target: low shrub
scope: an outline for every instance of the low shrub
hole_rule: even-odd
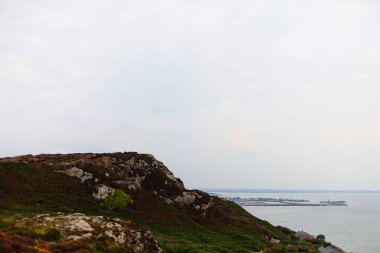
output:
[[[125,211],[132,202],[132,201],[131,197],[122,190],[120,189],[116,190],[115,190],[111,196],[106,197],[103,204],[104,204],[104,206],[111,210],[124,211]]]
[[[42,234],[41,238],[46,241],[59,241],[61,237],[61,234],[59,230],[55,229],[49,229],[43,234]]]

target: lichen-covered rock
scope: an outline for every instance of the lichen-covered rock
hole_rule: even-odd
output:
[[[71,231],[88,232],[95,230],[84,220],[80,219],[76,219],[71,221],[70,221],[69,225],[67,228]],[[52,218],[48,217],[50,218],[49,220],[45,218],[45,222],[46,221],[54,222],[54,218]]]
[[[115,189],[110,187],[103,184],[95,186],[95,193],[94,191],[93,196],[98,200],[103,200],[108,196],[112,195],[112,194],[115,190]]]
[[[170,199],[166,199],[164,200],[168,203],[176,203],[180,205],[191,206],[196,210],[200,212],[203,217],[207,214],[206,211],[211,207],[214,205],[213,199],[206,193],[199,191],[194,190],[192,191],[187,191],[183,192],[180,196],[178,196],[171,200]]]
[[[114,245],[113,247],[119,248],[125,250],[125,252],[143,253],[159,253],[161,250],[150,232],[140,229],[137,225],[130,221],[123,221],[117,218],[111,218],[99,216],[87,216],[79,213],[71,214],[66,214],[59,213],[52,215],[46,214],[24,219],[17,221],[17,226],[27,229],[33,229],[38,230],[51,228],[60,231],[62,242],[73,242],[86,241],[90,242],[95,238],[98,240],[103,240],[106,245]]]
[[[83,182],[92,178],[93,176],[93,175],[89,173],[84,171],[81,169],[74,167],[71,168],[63,171],[58,171],[56,172],[60,172],[72,177],[75,177],[79,179]]]
[[[177,196],[174,200],[175,202],[180,204],[183,205],[189,205],[193,203],[194,201],[198,196],[199,195],[195,192],[183,192],[181,196]]]

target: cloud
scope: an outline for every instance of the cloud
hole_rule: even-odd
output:
[[[0,112],[0,156],[28,153],[67,152],[97,152],[129,150],[152,153],[168,164],[173,171],[192,187],[303,188],[347,188],[374,189],[378,187],[376,168],[380,165],[376,152],[380,139],[376,131],[379,120],[379,61],[380,55],[379,4],[372,1],[322,1],[314,2],[296,1],[167,1],[75,1],[55,2],[42,0],[37,2],[19,1],[1,1],[0,6]]]

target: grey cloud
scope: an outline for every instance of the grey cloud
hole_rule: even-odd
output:
[[[380,136],[377,131],[380,126],[379,102],[380,14],[379,2],[371,1],[207,1],[33,1],[19,1],[0,2],[0,156],[30,153],[65,152],[99,152],[129,150],[152,153],[162,160],[191,187],[288,188],[339,189],[378,189]]]

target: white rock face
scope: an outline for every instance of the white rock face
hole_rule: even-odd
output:
[[[178,196],[173,200],[176,202],[182,205],[189,205],[193,203],[196,198],[198,194],[197,193],[189,192],[182,192],[184,193],[180,196]]]
[[[65,215],[61,213],[54,215],[47,214],[36,216],[32,218],[24,219],[17,221],[17,226],[29,228],[53,228],[58,230],[61,232],[62,240],[67,241],[94,240],[94,238],[102,238],[110,243],[115,243],[127,252],[142,253],[150,252],[151,253],[161,253],[161,250],[149,231],[143,231],[130,221],[124,221],[120,219],[97,216],[88,216],[78,213]]]
[[[92,233],[85,233],[87,234],[83,234],[81,237],[84,239],[88,239],[92,237]]]
[[[69,176],[74,177],[80,179],[82,183],[86,181],[87,180],[91,179],[94,176],[90,173],[86,172],[81,169],[74,167],[71,168],[63,171],[55,171],[58,172],[63,173]]]
[[[192,205],[196,210],[201,211],[201,214],[204,218],[206,215],[206,211],[215,204],[212,198],[210,198],[206,203],[204,200],[200,201],[195,201],[203,198],[202,194],[195,191],[189,191],[187,192],[183,192],[182,195],[178,196],[172,200],[164,198],[164,199],[168,204],[175,203],[182,205]]]
[[[134,166],[143,167],[149,165],[146,162],[140,159],[135,159],[137,158],[133,157],[127,161],[126,162],[127,165]]]
[[[207,203],[206,203],[199,205],[196,206],[196,209],[200,209],[204,211],[211,207],[211,205],[212,207],[214,203],[212,199],[209,199],[211,200]],[[200,208],[197,208],[198,207]]]
[[[271,243],[276,244],[280,243],[280,240],[273,238],[271,238],[270,241]]]
[[[78,220],[73,220],[69,223],[69,227],[68,227],[70,231],[76,231],[85,232],[89,232],[94,230],[87,222],[81,219],[76,219]]]
[[[175,177],[171,171],[161,162],[157,160],[151,155],[140,155],[136,153],[131,157],[126,160],[121,160],[113,159],[112,170],[113,172],[120,176],[121,180],[114,181],[117,183],[125,185],[127,187],[131,190],[137,191],[141,189],[144,181],[148,178],[150,174],[159,172],[160,174],[163,173],[164,179],[166,181],[166,185],[175,185],[184,190],[184,186],[181,180]]]
[[[50,222],[55,220],[53,219],[55,218],[48,217],[44,217],[45,220]]]
[[[82,239],[82,237],[77,235],[71,235],[67,237],[66,240],[69,241],[76,241]]]
[[[105,232],[105,236],[106,235],[111,238],[114,239],[115,242],[119,244],[124,244],[126,241],[126,236],[124,232],[119,232],[118,235],[114,234],[114,232],[110,230],[108,230]],[[137,237],[136,239],[138,239]]]
[[[96,192],[93,193],[93,196],[98,200],[103,200],[108,196],[112,195],[115,190],[115,189],[112,188],[103,184],[95,186]]]

